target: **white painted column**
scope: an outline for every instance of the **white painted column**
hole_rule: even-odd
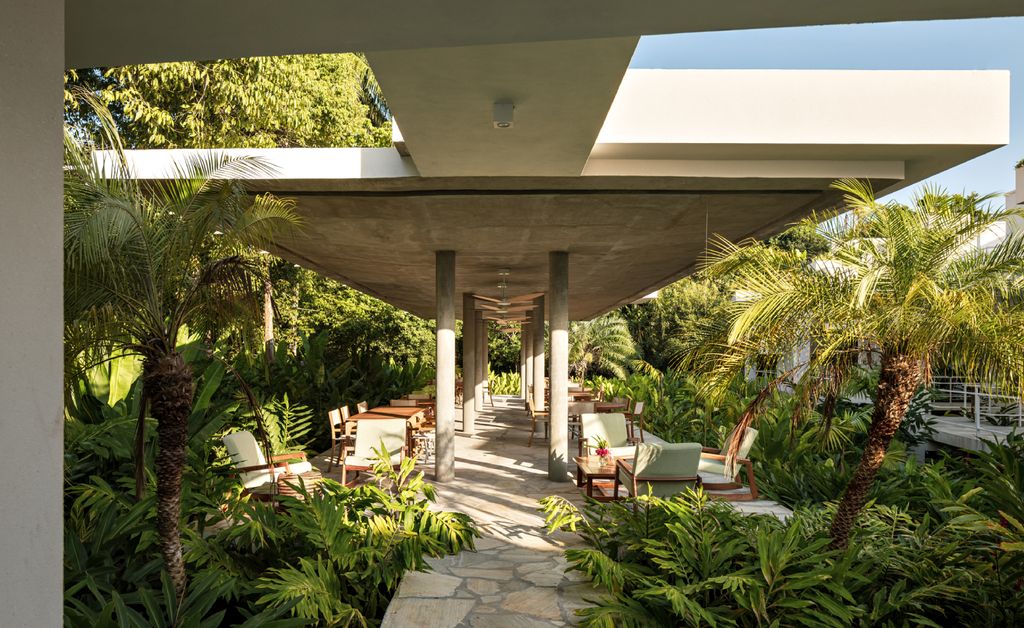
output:
[[[0,13],[0,134],[0,284],[4,300],[0,308],[0,458],[8,471],[32,469],[28,475],[11,474],[4,491],[0,492],[0,624],[7,626],[60,626],[62,622],[63,486],[62,385],[63,363],[63,284],[62,77],[64,62],[64,2],[57,0],[5,2]]]
[[[526,400],[526,347],[525,322],[521,325],[520,332],[520,352],[519,363],[520,385],[519,398]]]
[[[455,476],[454,412],[455,406],[455,251],[437,251],[436,256],[436,361],[437,382],[436,399],[436,433],[435,480],[439,482],[452,481]]]
[[[475,336],[477,340],[476,345],[475,359],[476,375],[474,390],[474,395],[476,407],[478,413],[484,408],[483,391],[483,385],[486,380],[485,361],[485,357],[484,353],[485,347],[485,323],[482,317],[483,313],[478,311],[475,320]]]
[[[551,252],[549,258],[549,342],[551,355],[550,364],[550,432],[548,473],[550,481],[567,481],[568,433],[568,289],[569,257],[567,252]]]
[[[537,305],[533,328],[533,357],[532,378],[534,407],[540,410],[545,409],[545,330],[544,326],[545,300],[542,295],[536,299]]]
[[[524,387],[526,391],[525,396],[527,399],[531,394],[532,389],[533,359],[533,336],[535,327],[533,319],[524,326],[525,362],[525,366],[526,378]],[[534,408],[539,410],[542,408]]]
[[[489,376],[490,372],[489,363],[489,337],[490,325],[488,320],[482,320],[482,323],[478,342],[482,344],[482,361],[481,370],[482,372],[480,385],[482,392],[486,386],[489,394]],[[493,404],[493,397],[491,397],[492,401]]]
[[[463,335],[462,358],[463,386],[463,432],[467,434],[473,434],[475,430],[476,408],[474,395],[476,378],[476,335],[475,312],[475,300],[471,293],[463,293]]]

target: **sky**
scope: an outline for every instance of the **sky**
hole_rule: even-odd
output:
[[[653,36],[642,38],[631,62],[632,68],[753,69],[1007,69],[1011,71],[1011,125],[1010,144],[928,179],[954,192],[966,191],[1006,193],[1014,188],[1013,167],[1024,155],[1024,18],[994,18],[990,19],[826,26]],[[912,188],[894,194],[893,198],[904,201],[914,192]]]

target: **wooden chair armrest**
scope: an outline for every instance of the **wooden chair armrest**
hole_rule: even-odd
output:
[[[271,462],[288,461],[292,461],[296,460],[301,461],[305,461],[307,456],[305,452],[294,452],[288,453],[275,455],[271,456]]]
[[[242,467],[235,467],[232,471],[235,473],[245,473],[255,471],[263,471],[272,472],[273,469],[283,468],[285,465],[269,464],[264,464],[260,465],[254,465]]]
[[[702,453],[719,454],[722,450],[719,448],[706,447],[702,447]]]
[[[727,456],[722,454],[716,454],[702,453],[701,457],[707,459],[715,460],[720,461],[725,461],[727,458]],[[738,464],[745,464],[752,462],[748,459],[736,458],[735,461]]]

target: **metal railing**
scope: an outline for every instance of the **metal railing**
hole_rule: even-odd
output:
[[[995,391],[988,387],[953,376],[935,376],[931,385],[933,416],[936,410],[952,411],[965,418],[973,420],[976,431],[992,431],[993,426],[1016,426],[1019,430],[1024,428],[1024,403],[1020,398]]]

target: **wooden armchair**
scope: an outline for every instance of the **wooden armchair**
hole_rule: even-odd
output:
[[[579,441],[579,455],[589,454],[589,450],[600,438],[607,442],[611,455],[615,457],[633,457],[636,441],[628,435],[626,416],[621,413],[585,413],[581,415],[582,435]]]
[[[627,413],[629,437],[642,443],[644,439],[644,429],[643,414],[645,405],[643,401],[637,401],[631,411]],[[636,435],[639,430],[639,436]]]
[[[388,455],[391,466],[397,470],[407,453],[407,419],[399,418],[397,419],[368,419],[363,421],[356,433],[351,453],[344,447],[341,463],[342,469],[342,485],[353,486],[360,472],[372,470],[378,460],[375,450],[383,446]],[[351,470],[356,475],[348,482],[348,474]]]
[[[235,466],[235,471],[239,476],[245,491],[252,493],[258,489],[265,489],[276,483],[279,477],[287,473],[298,474],[309,472],[313,469],[311,463],[307,461],[305,452],[285,453],[271,456],[269,461],[252,433],[247,431],[239,431],[227,435],[222,439]]]
[[[758,433],[755,429],[747,427],[743,434],[734,460],[729,459],[728,452],[731,444],[738,436],[735,427],[727,436],[722,448],[703,448],[700,459],[699,470],[703,474],[714,476],[713,480],[704,479],[704,487],[710,491],[722,491],[739,489],[743,487],[740,475],[745,472],[750,494],[738,493],[727,493],[717,494],[716,497],[732,501],[756,500],[759,495],[751,460],[747,458]]]
[[[661,444],[641,443],[636,446],[635,460],[631,461],[621,459],[616,461],[616,475],[613,493],[613,499],[620,499],[619,487],[624,485],[630,496],[635,497],[643,493],[666,498],[677,494],[688,488],[695,489],[701,487],[702,482],[697,470],[701,455],[701,445],[696,443]]]
[[[340,461],[343,447],[351,442],[351,435],[346,433],[346,424],[350,417],[350,412],[347,404],[345,406],[329,411],[328,415],[329,421],[329,427],[331,438],[331,449],[328,458],[328,473],[332,468],[335,460]]]
[[[543,425],[545,438],[549,438],[550,413],[547,411],[539,411],[534,408],[532,398],[527,398],[527,411],[531,419],[531,429],[527,447],[532,447],[532,442],[537,428],[537,424],[540,423]]]

